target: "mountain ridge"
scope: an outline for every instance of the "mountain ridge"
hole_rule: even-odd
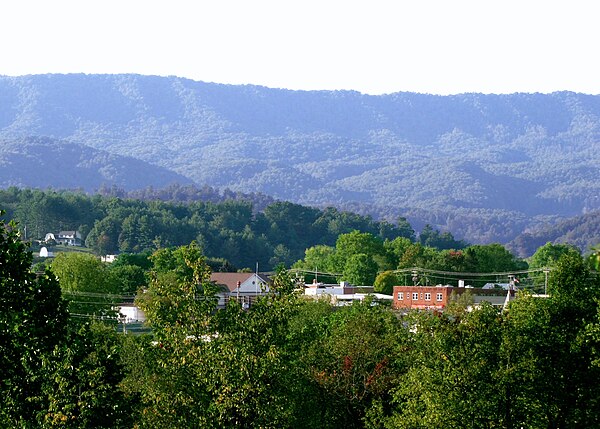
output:
[[[103,187],[117,187],[126,190],[132,190],[147,187],[164,188],[173,183],[192,184],[191,180],[164,168],[153,166],[138,159],[116,155],[86,146],[45,137],[28,137],[16,139],[0,138],[0,187],[4,188],[12,186],[42,188],[50,187],[58,189],[81,189],[87,192],[94,192]]]
[[[428,222],[472,242],[488,240],[508,242],[525,229],[553,219],[575,216],[600,207],[600,184],[595,180],[600,162],[600,96],[572,92],[496,94],[469,93],[446,96],[403,92],[378,96],[351,91],[301,91],[199,82],[184,78],[135,75],[78,75],[34,75],[23,77],[0,77],[0,137],[13,138],[29,135],[50,136],[124,156],[130,156],[177,173],[198,184],[229,188],[235,191],[265,193],[277,198],[314,206],[358,206],[378,217],[390,219],[419,213]]]

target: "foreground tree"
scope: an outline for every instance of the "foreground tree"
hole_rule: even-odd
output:
[[[301,401],[307,406],[306,396],[295,393],[300,380],[293,357],[296,347],[288,347],[288,323],[297,306],[292,277],[281,269],[271,285],[275,293],[256,301],[248,311],[235,302],[230,302],[225,310],[216,311],[216,287],[209,282],[210,272],[198,247],[193,244],[176,249],[158,250],[152,257],[154,267],[149,288],[138,300],[154,329],[152,339],[139,338],[128,358],[129,377],[125,381],[126,390],[142,399],[139,427],[300,427],[297,417],[302,415],[305,408],[297,404]]]
[[[500,412],[504,401],[497,388],[497,377],[500,369],[499,350],[501,339],[501,324],[497,310],[488,305],[472,312],[464,311],[464,307],[439,315],[428,313],[414,313],[406,320],[413,328],[413,333],[407,347],[410,351],[410,369],[394,389],[395,414],[389,419],[390,427],[407,428],[481,428],[502,427]]]
[[[44,356],[48,355],[63,338],[67,322],[66,304],[62,299],[59,283],[50,272],[36,274],[31,271],[32,255],[27,249],[27,245],[20,240],[16,224],[12,223],[7,224],[0,218],[0,420],[9,427],[29,426],[44,408],[46,402],[41,393],[42,381],[38,375]]]
[[[140,396],[142,411],[139,427],[212,427],[206,412],[212,404],[206,376],[212,371],[207,354],[210,341],[215,334],[212,317],[217,305],[216,288],[210,281],[210,270],[198,246],[193,243],[176,249],[160,249],[151,256],[153,267],[148,288],[138,299],[138,304],[145,312],[153,331],[152,337],[142,337],[133,345],[127,366],[129,375],[124,384],[127,393]]]
[[[357,428],[368,426],[377,427],[390,411],[390,391],[398,382],[407,362],[401,352],[408,332],[394,315],[385,308],[366,302],[332,311],[321,321],[323,327],[319,334],[306,348],[301,359],[310,379],[318,388],[320,403],[322,407],[319,411],[321,419],[316,426],[332,428],[340,427]]]
[[[210,427],[307,427],[302,422],[310,402],[303,394],[303,380],[299,373],[295,357],[298,350],[288,342],[290,320],[297,311],[298,301],[293,292],[294,282],[288,273],[280,268],[272,283],[274,294],[261,298],[245,311],[238,303],[230,303],[226,310],[216,315],[217,332],[211,340],[205,343],[206,349],[205,359],[209,362],[210,371],[196,374],[205,379],[211,396],[211,405],[206,414]]]
[[[600,370],[593,365],[593,346],[586,338],[586,327],[597,313],[597,301],[600,289],[598,279],[591,276],[581,255],[567,253],[559,259],[550,275],[549,292],[551,298],[543,299],[526,296],[511,302],[505,324],[502,352],[506,367],[501,385],[508,402],[505,416],[505,427],[519,427],[523,426],[557,428],[568,427],[598,427],[600,423],[600,390],[596,381],[600,376]]]
[[[93,322],[80,325],[73,325],[64,342],[53,350],[52,354],[46,357],[39,374],[43,382],[42,394],[47,398],[47,409],[38,416],[38,427],[83,428],[118,428],[132,427],[136,417],[135,411],[136,395],[128,395],[119,387],[124,375],[124,370],[121,362],[123,341],[127,339],[116,332],[114,328],[98,322]]]

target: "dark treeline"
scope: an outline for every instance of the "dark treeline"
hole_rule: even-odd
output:
[[[142,189],[128,190],[115,186],[101,186],[96,193],[105,197],[115,197],[125,199],[137,199],[147,201],[161,201],[175,203],[204,202],[219,203],[231,200],[252,202],[255,211],[262,211],[268,205],[276,201],[275,199],[267,195],[260,193],[245,193],[233,191],[228,188],[221,190],[207,185],[200,187],[193,185],[183,185],[175,183],[163,188],[155,188],[150,186]]]
[[[395,224],[331,208],[321,210],[285,202],[271,202],[258,207],[237,195],[223,195],[221,202],[197,201],[203,195],[217,200],[214,190],[174,186],[166,191],[146,190],[135,195],[146,200],[114,196],[90,195],[77,192],[22,189],[13,187],[0,191],[0,206],[7,211],[8,217],[16,219],[29,239],[42,239],[46,233],[62,230],[78,230],[82,235],[86,245],[100,255],[122,252],[138,253],[163,247],[180,246],[196,240],[207,256],[224,258],[239,268],[254,268],[258,262],[262,269],[268,269],[282,263],[288,266],[303,257],[305,249],[317,244],[333,245],[340,234],[356,230],[371,234],[383,240],[404,237],[414,239],[415,233],[410,224],[403,217]],[[451,235],[438,233],[438,237],[444,240],[452,239]],[[155,196],[167,201],[149,200]],[[117,189],[103,191],[120,194]]]

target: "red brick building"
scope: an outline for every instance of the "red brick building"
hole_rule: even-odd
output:
[[[393,307],[397,309],[434,309],[441,310],[445,308],[453,291],[460,289],[449,286],[395,286],[393,293]]]
[[[487,289],[464,287],[442,286],[394,286],[393,299],[393,307],[396,309],[421,309],[442,310],[447,306],[452,294],[458,295],[467,292],[472,293],[474,304],[477,305],[484,301],[490,302],[491,304],[500,306],[504,304],[508,291],[501,289]],[[509,295],[511,300],[515,295],[515,291],[511,290]]]

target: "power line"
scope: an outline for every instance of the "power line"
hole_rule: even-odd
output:
[[[137,295],[124,294],[120,294],[102,293],[94,292],[72,291],[62,291],[63,295],[70,295],[86,297],[112,298],[117,299],[134,299]]]
[[[324,276],[339,277],[343,275],[344,274],[338,273],[334,273],[324,272],[306,269],[290,269],[289,272],[292,273],[301,273],[316,274],[320,276]]]
[[[461,272],[445,271],[428,269],[417,267],[411,267],[413,268],[400,269],[392,271],[397,274],[401,274],[406,273],[411,274],[414,272],[421,273],[425,273],[436,274],[444,276],[453,276],[472,277],[501,276],[506,276],[520,274],[541,273],[545,270],[551,271],[553,269],[548,267],[543,268],[527,270],[519,270],[503,272],[487,272],[489,273]]]
[[[82,304],[103,305],[105,306],[110,305],[115,305],[115,302],[105,301],[107,302],[103,302],[85,301],[69,301],[69,303],[74,304]]]
[[[105,320],[116,320],[120,319],[118,317],[110,316],[102,316],[89,314],[73,313],[69,313],[70,318],[71,317],[80,318],[89,318]]]

